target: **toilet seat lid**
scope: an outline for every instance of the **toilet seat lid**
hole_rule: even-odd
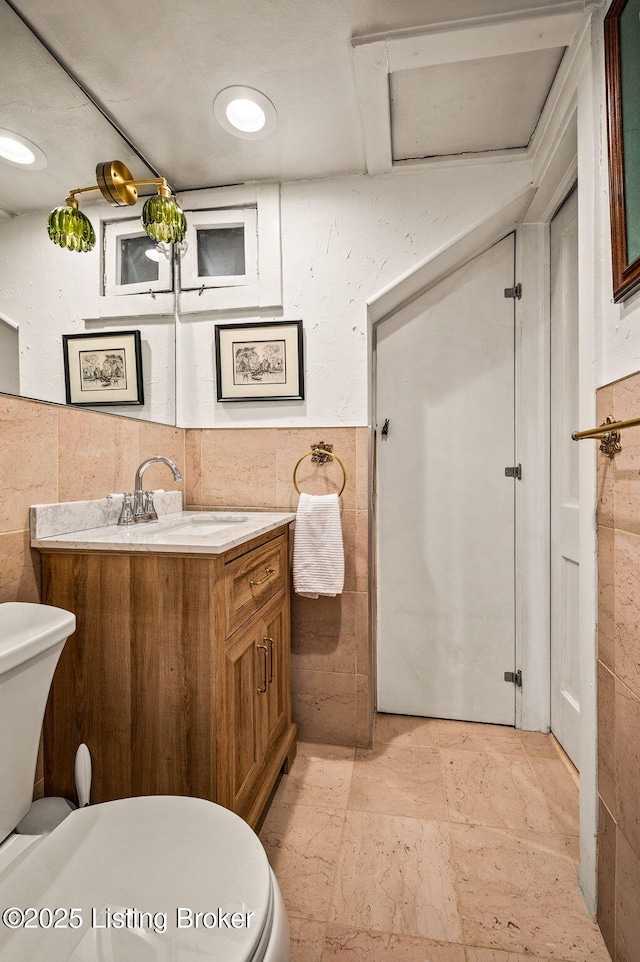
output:
[[[75,631],[76,621],[75,614],[57,607],[33,603],[7,602],[0,604],[0,673],[6,673],[43,653],[66,639]]]
[[[24,962],[25,958],[55,962],[192,962],[248,962],[253,959],[269,916],[273,897],[270,870],[264,849],[252,829],[238,816],[214,803],[186,797],[153,796],[118,800],[78,810],[26,854],[0,882],[0,908],[57,910],[58,926],[54,928],[47,912],[36,919],[36,927],[12,929],[0,924],[0,956],[4,962]],[[62,913],[73,909],[82,921],[80,925]]]

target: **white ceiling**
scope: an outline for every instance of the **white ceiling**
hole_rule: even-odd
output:
[[[0,126],[21,134],[36,143],[45,153],[48,163],[42,171],[31,171],[0,163],[0,209],[14,213],[43,210],[63,203],[66,190],[91,183],[96,164],[101,160],[116,157],[146,176],[146,168],[108,122],[33,36],[24,24],[5,3],[0,3]]]
[[[257,179],[296,179],[367,171],[362,113],[367,94],[357,84],[352,38],[378,38],[430,29],[460,19],[575,8],[576,2],[556,0],[221,0],[112,0],[108,5],[92,0],[12,0],[14,6],[119,126],[144,157],[178,189],[237,183]],[[62,203],[61,191],[92,182],[96,160],[123,159],[137,176],[146,176],[145,168],[19,22],[4,0],[0,0],[0,123],[34,140],[47,153],[49,165],[44,173],[20,171],[0,163],[0,206],[16,212]],[[521,109],[515,141],[527,142],[557,66],[559,51],[537,51],[527,66],[505,55],[484,60],[482,85],[486,93],[470,106],[467,92],[475,86],[469,63],[447,65],[447,80],[434,80],[436,67],[397,71],[391,78],[394,151],[398,157],[430,155],[441,151],[478,149],[464,132],[472,118],[478,131],[490,134],[481,142],[493,149]],[[256,87],[271,99],[278,110],[278,127],[263,141],[240,140],[223,130],[214,119],[212,105],[217,92],[234,83]],[[380,121],[388,123],[389,103],[381,106]],[[497,99],[507,86],[509,99]],[[452,124],[457,108],[459,125]]]

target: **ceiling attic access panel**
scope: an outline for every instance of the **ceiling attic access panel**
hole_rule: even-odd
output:
[[[389,172],[396,166],[460,156],[470,162],[492,159],[534,159],[540,136],[562,90],[586,16],[582,0],[565,0],[560,4],[533,10],[449,22],[428,27],[352,38],[359,107],[367,173],[374,174]]]
[[[563,55],[565,47],[546,49],[395,71],[390,74],[391,133],[393,162],[430,157],[527,147],[534,132]]]

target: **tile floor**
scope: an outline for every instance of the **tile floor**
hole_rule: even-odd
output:
[[[578,776],[551,736],[494,726],[378,714],[374,750],[365,751],[302,742],[290,774],[283,776],[260,834],[281,887],[291,923],[292,962],[326,962],[345,959],[360,962],[519,962],[528,959],[568,962],[610,962],[598,929],[587,913],[575,879],[578,850]]]

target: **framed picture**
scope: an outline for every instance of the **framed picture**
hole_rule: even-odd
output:
[[[80,406],[87,405],[142,405],[144,401],[142,369],[141,339],[140,332],[136,331],[63,335],[63,352],[67,403]]]
[[[640,0],[614,0],[605,18],[605,60],[607,92],[610,200],[614,301],[622,300],[640,287],[640,98],[637,93],[640,88]]]
[[[217,400],[221,401],[282,400],[304,400],[304,377],[302,320],[298,321],[245,323],[215,326]]]

